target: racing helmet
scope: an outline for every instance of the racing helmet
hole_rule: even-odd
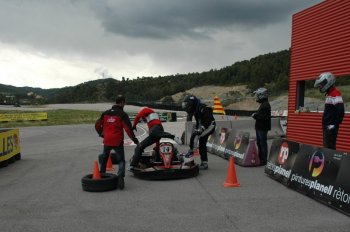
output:
[[[184,99],[182,103],[182,108],[188,113],[194,113],[195,111],[199,100],[193,95],[187,95]]]
[[[318,78],[315,82],[314,87],[316,88],[318,87],[321,93],[324,93],[328,91],[335,83],[335,77],[332,73],[328,72],[323,72],[325,73],[321,73]]]
[[[263,100],[268,98],[268,92],[266,88],[262,87],[253,92],[256,96],[256,101],[259,102],[263,101]]]

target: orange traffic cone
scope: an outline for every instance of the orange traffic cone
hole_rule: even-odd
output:
[[[109,171],[114,171],[115,169],[114,170],[111,157],[111,153],[110,153],[107,161],[106,170]]]
[[[226,181],[224,184],[224,187],[239,187],[240,185],[237,180],[236,172],[235,169],[234,158],[235,157],[231,156],[229,161],[229,165],[228,170]]]
[[[214,99],[213,114],[220,114],[225,115],[225,111],[221,103],[219,98],[216,96],[215,95]]]
[[[94,163],[94,167],[93,172],[92,179],[97,180],[101,179],[101,174],[99,170],[99,166],[97,160],[95,160]]]

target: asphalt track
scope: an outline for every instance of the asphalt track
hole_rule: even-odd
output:
[[[309,232],[322,231],[350,231],[350,218],[339,212],[295,191],[289,189],[265,175],[263,167],[247,168],[236,166],[236,174],[241,187],[229,188],[222,187],[227,175],[228,162],[220,157],[209,154],[209,170],[203,171],[195,178],[167,181],[148,181],[137,179],[127,172],[125,189],[99,193],[83,192],[81,185],[81,177],[92,172],[94,162],[102,149],[101,140],[94,131],[93,125],[75,125],[71,126],[57,126],[20,128],[22,159],[0,170],[0,232],[74,231],[78,232],[95,231],[150,231],[154,232],[181,231],[226,231],[235,232],[266,231]],[[184,131],[184,122],[172,122],[164,124],[166,130],[179,135]],[[127,161],[133,153],[134,146],[125,146]],[[187,150],[187,146],[181,145],[178,150],[183,151]],[[144,134],[143,130],[139,127],[138,134]]]

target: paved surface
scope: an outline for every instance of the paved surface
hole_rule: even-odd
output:
[[[20,128],[22,159],[0,170],[0,232],[74,231],[78,232],[95,231],[147,231],[158,232],[177,231],[206,232],[219,231],[242,232],[259,231],[267,232],[276,231],[299,232],[304,231],[317,232],[328,231],[350,231],[350,218],[318,202],[288,188],[266,176],[263,167],[251,168],[236,167],[236,171],[241,187],[235,188],[224,188],[223,184],[226,180],[228,161],[214,155],[209,155],[209,170],[201,172],[196,178],[167,181],[146,181],[135,178],[127,171],[125,189],[101,193],[83,192],[81,185],[81,177],[92,172],[93,163],[102,149],[101,140],[96,134],[92,125],[76,125],[74,126],[60,126]],[[165,123],[166,130],[180,135],[184,129],[184,122]],[[127,160],[133,155],[134,146],[125,147]],[[180,151],[188,150],[186,146],[179,146]],[[138,133],[142,134],[143,130],[139,128]]]

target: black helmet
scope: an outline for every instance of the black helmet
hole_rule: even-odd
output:
[[[126,102],[126,100],[124,96],[120,94],[118,95],[117,96],[115,102],[117,104],[122,104]]]
[[[184,99],[182,103],[182,108],[188,113],[194,113],[196,109],[197,105],[199,101],[200,100],[193,95],[187,95]]]

